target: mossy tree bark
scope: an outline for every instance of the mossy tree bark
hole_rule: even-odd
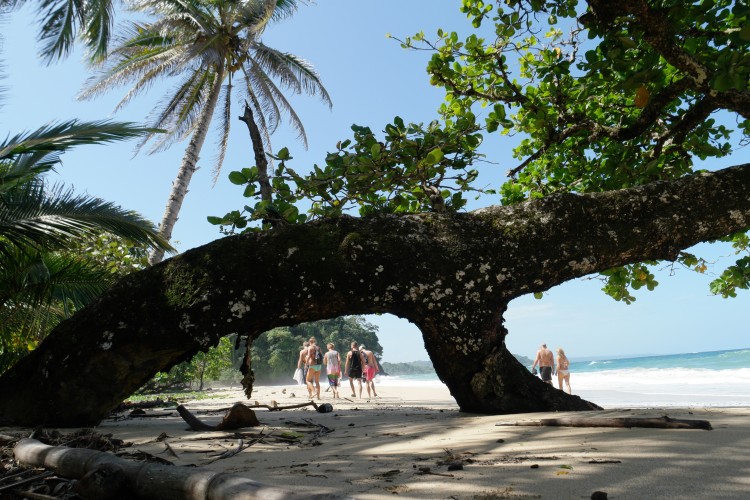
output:
[[[217,240],[123,279],[105,295],[61,325],[36,350],[0,378],[0,420],[3,424],[73,426],[94,424],[160,370],[164,370],[217,343],[220,338],[233,332],[254,338],[270,328],[350,314],[391,313],[417,324],[439,377],[447,384],[462,410],[487,413],[588,409],[596,406],[540,382],[514,359],[506,348],[503,315],[511,299],[615,266],[645,260],[674,259],[680,249],[750,227],[750,164],[708,174],[697,174],[677,181],[656,183],[633,189],[586,195],[561,195],[507,207],[492,207],[466,214],[428,214],[357,219],[347,217]]]

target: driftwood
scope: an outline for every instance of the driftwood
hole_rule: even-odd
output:
[[[182,405],[178,405],[176,409],[180,415],[188,424],[192,430],[201,431],[208,431],[231,430],[246,427],[258,427],[260,423],[251,408],[265,408],[271,411],[278,411],[288,409],[294,409],[309,406],[313,406],[316,411],[323,413],[331,411],[332,407],[327,404],[327,410],[325,404],[319,405],[312,401],[293,405],[283,406],[279,406],[276,401],[272,401],[272,405],[265,405],[256,403],[252,406],[248,406],[241,403],[236,403],[228,410],[221,423],[215,426],[208,425],[200,420]]]
[[[32,467],[42,467],[64,477],[76,479],[94,475],[101,471],[106,471],[109,476],[115,475],[122,480],[118,485],[120,492],[129,494],[129,498],[145,499],[238,500],[272,498],[281,500],[308,499],[336,499],[345,497],[330,495],[311,495],[309,491],[303,492],[296,492],[260,483],[237,474],[223,473],[199,467],[183,467],[125,460],[105,452],[80,448],[69,448],[50,446],[33,439],[21,439],[13,449],[17,461]]]
[[[236,403],[225,415],[221,422],[214,426],[208,425],[197,418],[182,405],[178,405],[176,409],[180,415],[188,424],[192,430],[199,431],[209,431],[230,430],[245,427],[258,427],[260,423],[252,410],[246,406],[240,403]]]
[[[291,405],[283,406],[279,406],[276,401],[272,401],[272,405],[266,405],[257,403],[248,407],[253,408],[265,408],[271,411],[277,411],[289,409],[293,409],[300,408],[308,406],[313,406],[317,411],[319,406],[313,401]]]
[[[583,417],[561,418],[544,419],[532,421],[504,422],[496,424],[496,426],[551,426],[574,427],[604,427],[627,428],[637,427],[646,428],[683,429],[697,429],[712,430],[711,423],[705,420],[683,419],[674,419],[667,416],[657,418],[646,418],[626,417],[618,418],[614,417],[606,418],[589,418]]]

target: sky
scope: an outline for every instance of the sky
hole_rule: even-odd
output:
[[[421,31],[434,40],[437,28],[468,33],[471,25],[459,11],[459,0],[382,0],[376,3],[327,0],[301,8],[293,17],[269,28],[262,39],[267,45],[298,55],[314,65],[333,100],[332,111],[314,97],[292,97],[292,102],[306,129],[309,147],[306,151],[291,129],[283,126],[271,137],[273,152],[288,146],[294,159],[289,165],[300,172],[321,161],[337,142],[351,137],[351,124],[366,125],[378,132],[397,115],[409,122],[429,122],[435,118],[444,93],[430,85],[425,70],[430,53],[404,50],[387,33],[402,39]],[[512,301],[506,314],[507,344],[511,352],[533,357],[541,342],[552,348],[563,347],[571,359],[599,358],[708,351],[750,347],[748,291],[729,301],[709,294],[709,276],[668,268],[655,272],[660,285],[652,292],[636,292],[637,302],[627,306],[601,293],[601,282],[591,278],[572,281],[549,290],[540,301],[528,295]],[[88,102],[75,99],[90,73],[79,52],[49,67],[39,60],[33,11],[28,7],[3,18],[0,28],[3,37],[0,58],[9,74],[0,84],[6,90],[0,113],[0,133],[7,135],[33,130],[47,123],[72,119],[144,122],[150,110],[173,88],[174,82],[163,82],[116,113],[112,112],[127,88],[114,89],[110,94]],[[80,148],[63,156],[63,164],[51,180],[136,211],[155,222],[159,222],[186,143],[154,155],[135,154],[133,142],[104,146]],[[227,158],[215,185],[211,171],[216,141],[209,135],[172,237],[181,252],[221,237],[216,227],[205,222],[208,215],[220,216],[245,204],[241,190],[227,181],[228,172],[253,165],[250,142],[243,124],[234,119]],[[400,362],[428,359],[420,333],[413,324],[390,315],[366,317],[379,328],[380,343],[384,348],[383,361]],[[511,157],[512,139],[495,135],[485,139],[483,150],[489,162],[481,167],[480,181],[496,187],[517,161]],[[750,162],[750,153],[746,147],[728,159],[705,167],[714,168]],[[731,256],[730,248],[704,244],[693,250],[714,258]],[[498,201],[490,199],[468,206],[472,209]],[[240,115],[239,105],[232,115]]]

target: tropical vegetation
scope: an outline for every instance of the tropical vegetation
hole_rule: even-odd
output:
[[[327,343],[333,343],[343,359],[349,349],[352,341],[356,341],[374,352],[377,359],[381,359],[383,350],[378,339],[378,327],[368,322],[362,316],[348,316],[296,325],[292,327],[279,327],[263,333],[251,345],[251,362],[256,382],[267,384],[291,384],[303,343],[314,336],[325,353]],[[176,365],[168,372],[160,372],[141,390],[146,392],[161,391],[177,388],[186,388],[203,390],[206,381],[214,381],[223,384],[237,384],[239,380],[239,367],[246,353],[245,339],[236,335],[231,335],[222,338],[217,346],[209,348],[207,352],[199,352],[190,360]]]
[[[455,212],[465,207],[467,196],[494,195],[505,205],[562,193],[585,193],[615,190],[681,177],[699,169],[702,161],[726,157],[734,152],[732,144],[745,145],[750,137],[750,113],[747,96],[750,67],[748,58],[750,6],[745,2],[718,1],[686,4],[682,1],[609,3],[590,0],[587,7],[577,0],[488,2],[467,0],[460,5],[477,30],[465,39],[453,31],[439,30],[434,41],[421,32],[399,41],[404,48],[434,52],[427,68],[431,84],[445,89],[445,102],[439,106],[440,119],[426,125],[408,123],[398,116],[377,135],[369,127],[353,126],[353,138],[340,141],[336,150],[305,174],[291,168],[291,154],[285,147],[274,156],[280,163],[272,182],[285,206],[284,217],[289,223],[359,211],[362,216],[384,213]],[[258,229],[250,223],[263,218],[263,210],[257,210],[261,180],[256,170],[244,169],[229,173],[230,181],[244,188],[243,195],[257,202],[208,220],[226,233]],[[518,163],[509,168],[507,182],[488,188],[478,183],[482,141],[508,136],[520,138],[512,154]],[[603,271],[599,276],[606,294],[628,303],[635,300],[632,290],[658,286],[651,268],[657,261],[646,261]],[[721,238],[741,257],[710,283],[711,292],[727,297],[750,287],[750,239],[744,231]],[[684,250],[676,256],[675,264],[704,274],[712,262]],[[294,207],[304,207],[308,214],[298,215]]]
[[[150,130],[127,123],[99,122],[81,122],[74,120],[44,127],[29,133],[19,133],[0,142],[0,371],[3,371],[36,346],[59,321],[68,317],[109,287],[120,273],[124,264],[107,258],[117,248],[126,248],[128,255],[146,247],[172,249],[156,232],[153,225],[138,214],[92,196],[78,195],[61,185],[49,185],[43,176],[59,165],[62,154],[76,146],[101,144],[141,136]],[[91,251],[90,245],[102,244],[100,252]]]
[[[434,50],[428,69],[431,82],[446,90],[438,121],[423,127],[395,118],[382,135],[361,126],[308,174],[291,170],[291,154],[284,148],[276,156],[279,166],[270,182],[277,197],[295,206],[303,196],[313,199],[310,215],[324,220],[218,241],[133,277],[130,289],[115,288],[96,304],[101,316],[61,324],[54,339],[32,354],[34,361],[45,360],[53,377],[41,376],[31,363],[0,377],[0,412],[9,422],[47,422],[49,399],[59,410],[54,421],[63,424],[97,421],[112,404],[147,377],[219,342],[220,337],[241,331],[251,343],[270,328],[339,315],[392,312],[418,325],[437,372],[464,410],[500,413],[594,408],[533,378],[507,350],[504,316],[512,299],[531,293],[538,294],[568,280],[602,273],[605,291],[618,300],[633,301],[631,289],[657,285],[648,265],[658,259],[702,271],[707,263],[683,251],[696,243],[723,238],[741,252],[748,252],[746,231],[750,225],[750,166],[742,165],[701,173],[699,160],[715,160],[731,154],[750,137],[750,5],[726,0],[688,3],[673,0],[616,2],[590,0],[585,7],[574,0],[484,2],[465,0],[461,5],[475,27],[487,30],[464,37],[441,29],[433,42],[420,33],[401,42],[405,47]],[[477,191],[474,167],[482,140],[509,134],[520,138],[508,181],[494,187],[501,204],[462,214],[464,196]],[[230,174],[252,199],[263,202],[262,177],[251,169]],[[750,283],[742,258],[720,293],[730,296]],[[238,230],[264,218],[261,209],[218,220]],[[130,328],[105,350],[99,349],[101,332],[125,320]],[[105,392],[89,383],[91,373],[112,378]],[[128,368],[112,375],[109,363],[130,355]],[[178,301],[163,289],[186,289],[192,293]],[[35,402],[24,398],[26,386],[46,396]],[[88,367],[85,376],[60,359],[71,359]],[[281,214],[288,223],[303,220],[291,211]],[[359,207],[362,218],[346,217],[350,207]],[[162,316],[136,314],[158,306]],[[250,376],[244,391],[253,392]],[[67,334],[76,327],[75,343]]]
[[[140,146],[153,139],[150,151],[155,152],[190,137],[159,227],[160,234],[169,241],[215,113],[219,113],[219,136],[213,170],[215,177],[219,174],[228,144],[232,105],[236,92],[246,105],[242,119],[249,127],[256,165],[253,169],[258,174],[265,204],[270,205],[271,186],[268,182],[268,162],[264,154],[271,135],[286,114],[306,146],[305,130],[300,119],[285,96],[284,91],[318,96],[330,106],[331,100],[318,75],[305,60],[264,45],[260,37],[269,24],[291,15],[301,2],[297,0],[206,1],[202,0],[144,0],[129,3],[131,10],[148,16],[149,22],[130,22],[100,65],[98,74],[89,81],[81,94],[81,98],[90,98],[129,83],[133,84],[117,107],[123,106],[158,80],[180,78],[175,88],[149,118],[154,128],[167,130],[165,134],[148,134]],[[162,260],[163,253],[157,249],[149,256],[151,265]]]

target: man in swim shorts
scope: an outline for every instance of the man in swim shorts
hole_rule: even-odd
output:
[[[552,385],[552,376],[554,369],[554,356],[552,351],[547,348],[546,344],[542,344],[540,349],[537,352],[536,357],[532,366],[532,372],[534,372],[537,365],[539,365],[539,369],[541,378],[545,383]]]
[[[366,349],[364,345],[359,348],[363,355],[365,361],[363,377],[366,382],[368,397],[377,397],[377,394],[375,390],[374,378],[378,371],[378,364],[373,352]]]
[[[354,340],[351,344],[351,348],[347,355],[345,363],[344,372],[348,375],[352,393],[352,397],[356,397],[354,382],[356,380],[358,384],[359,396],[361,399],[362,389],[362,379],[364,360],[362,355],[358,348],[358,343]]]

